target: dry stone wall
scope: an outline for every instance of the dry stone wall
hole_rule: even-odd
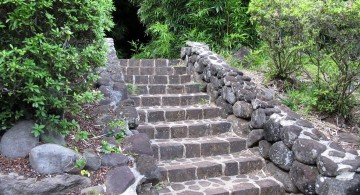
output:
[[[301,192],[305,194],[360,194],[360,158],[357,151],[345,150],[338,144],[330,140],[313,126],[309,121],[305,120],[275,99],[273,91],[258,88],[248,77],[238,70],[229,66],[222,58],[210,50],[207,45],[194,42],[188,42],[186,47],[181,49],[181,58],[185,61],[188,71],[192,73],[195,79],[203,84],[203,90],[209,94],[213,102],[222,108],[222,117],[226,118],[233,123],[233,131],[240,136],[247,136],[247,147],[258,147],[260,155],[268,160],[267,171],[283,183],[287,192]]]

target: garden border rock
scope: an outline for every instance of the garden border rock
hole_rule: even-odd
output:
[[[275,100],[270,90],[258,88],[251,80],[251,79],[238,70],[229,66],[222,57],[211,51],[207,45],[200,43],[188,41],[186,47],[182,47],[180,56],[187,66],[187,70],[191,73],[196,80],[206,86],[206,91],[212,98],[215,103],[223,108],[227,111],[222,113],[222,117],[226,118],[233,123],[233,131],[240,135],[246,135],[253,130],[264,129],[264,135],[263,140],[256,140],[259,144],[260,154],[267,158],[283,171],[281,176],[289,178],[289,170],[297,170],[295,175],[300,178],[292,178],[295,180],[301,178],[302,183],[297,186],[302,193],[309,194],[315,194],[315,186],[321,186],[322,190],[324,187],[319,179],[315,181],[316,176],[323,178],[321,180],[331,181],[332,184],[341,184],[338,188],[346,188],[346,186],[354,186],[354,183],[345,184],[353,178],[358,177],[360,173],[360,159],[358,154],[346,152],[343,148],[334,142],[329,140],[308,121],[302,119],[300,115]],[[271,149],[274,143],[278,143],[278,147],[281,140],[281,150],[287,151],[288,155],[280,155],[279,149]],[[252,140],[248,142],[250,146],[257,147],[253,140],[255,134],[249,133]],[[248,126],[240,129],[238,124],[247,124],[243,122],[248,120]],[[311,178],[305,178],[306,174],[311,174],[306,170],[314,170]],[[342,175],[348,175],[347,181],[341,178]],[[341,189],[340,192],[345,192],[349,189]],[[291,191],[297,191],[292,186]],[[309,189],[302,186],[311,186]],[[304,166],[298,166],[300,162]],[[360,181],[356,184],[360,185]]]

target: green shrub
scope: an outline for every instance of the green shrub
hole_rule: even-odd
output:
[[[29,1],[23,0],[8,0],[0,2],[0,100],[2,104],[0,108],[0,129],[6,129],[11,124],[22,118],[30,118],[37,121],[37,133],[41,133],[44,125],[63,133],[77,126],[76,121],[69,121],[63,116],[67,113],[75,113],[79,111],[81,103],[93,101],[100,95],[94,92],[87,91],[97,78],[94,72],[95,68],[104,65],[106,57],[106,49],[104,45],[104,32],[113,25],[110,15],[113,8],[111,0],[86,0],[78,1],[64,0],[60,1],[46,0]]]
[[[264,47],[269,55],[271,59],[268,75],[271,79],[285,79],[289,78],[302,67],[302,59],[304,55],[303,51],[304,47],[299,40],[302,40],[303,33],[301,23],[294,10],[298,3],[292,0],[274,0],[270,1],[256,0],[252,0],[249,6],[249,12],[251,15],[251,21],[255,24],[257,32],[262,41],[266,43],[267,47]]]
[[[272,61],[269,73],[271,78],[286,79],[292,75],[296,75],[306,79],[306,84],[300,89],[299,93],[291,92],[290,96],[289,103],[297,102],[327,113],[333,114],[337,114],[347,117],[355,104],[353,93],[360,88],[360,50],[359,46],[360,38],[360,17],[359,13],[360,5],[360,1],[349,1],[327,0],[323,1],[303,0],[277,0],[269,1],[253,0],[248,8],[251,15],[251,19],[256,25],[256,29],[260,37],[267,45],[267,51]]]
[[[208,43],[214,50],[223,50],[225,49],[230,51],[238,49],[242,45],[247,45],[254,46],[256,42],[256,35],[254,29],[250,23],[249,17],[247,13],[247,1],[231,0],[211,1],[213,0],[131,0],[135,5],[139,6],[138,14],[142,23],[147,27],[149,35],[152,37],[152,41],[147,45],[143,46],[141,51],[146,51],[135,57],[150,57],[154,56],[169,57],[177,57],[180,49],[184,44],[188,40]]]

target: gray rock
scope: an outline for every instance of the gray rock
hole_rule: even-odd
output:
[[[299,191],[295,185],[291,180],[289,173],[279,168],[272,163],[271,162],[266,165],[266,171],[267,171],[276,179],[282,183],[283,183],[284,187],[286,191],[286,192],[295,193],[299,192]]]
[[[252,104],[242,101],[238,101],[234,104],[233,109],[234,115],[238,117],[246,119],[250,119],[251,117],[252,111],[253,113],[253,109],[251,105]]]
[[[93,149],[85,149],[83,155],[86,160],[85,168],[89,170],[98,170],[100,168],[101,164],[101,158],[97,155]]]
[[[295,125],[296,125],[309,128],[314,128],[313,124],[306,120],[300,119],[296,121]]]
[[[265,110],[261,108],[259,109],[258,109],[252,112],[251,119],[251,121],[250,126],[255,129],[258,129],[263,128],[264,124],[266,120]]]
[[[102,85],[99,87],[99,91],[105,96],[103,97],[110,97],[112,93],[112,88],[109,86]]]
[[[284,105],[278,105],[277,108],[286,113],[287,116],[285,120],[295,120],[295,121],[301,118],[301,116],[295,112],[291,110],[291,109]]]
[[[121,118],[126,118],[127,122],[128,122],[128,126],[130,129],[134,129],[139,125],[139,121],[140,119],[135,107],[133,106],[120,105],[122,104],[120,102],[120,104],[115,110],[115,114],[119,116]]]
[[[252,147],[257,145],[259,141],[263,139],[264,137],[264,130],[262,129],[255,129],[251,131],[248,136],[246,141],[247,143],[247,147]]]
[[[105,194],[104,186],[100,185],[96,185],[98,186],[93,186],[82,189],[80,193],[82,194],[80,195],[92,195]]]
[[[260,108],[264,109],[269,108],[274,108],[274,105],[272,105],[267,102],[257,99],[253,99],[251,102],[251,103],[253,107],[253,109],[257,109]]]
[[[130,186],[135,182],[135,178],[128,166],[122,166],[120,167],[116,167],[110,170],[107,174],[105,179],[106,193],[109,194],[120,194],[122,193]]]
[[[135,134],[132,136],[126,138],[124,142],[124,148],[123,148],[125,153],[128,152],[130,152],[138,154],[146,154],[151,156],[153,155],[153,151],[150,144],[150,140],[147,135],[148,134],[140,133],[139,134]]]
[[[294,153],[281,141],[274,143],[271,147],[269,153],[269,157],[272,162],[281,168],[287,171],[289,171],[294,161]]]
[[[249,126],[250,122],[247,120],[240,118],[237,117],[233,115],[231,115],[227,117],[227,121],[232,123],[232,128],[235,133],[240,136],[243,135],[248,135],[250,131],[250,127]]]
[[[32,129],[34,125],[34,121],[21,121],[16,124],[10,129],[6,131],[4,135],[2,136],[0,144],[0,153],[6,157],[9,158],[14,158],[25,157],[29,155],[30,150],[36,146],[39,142],[39,139],[35,137],[32,133]]]
[[[114,153],[109,153],[111,154],[106,154],[102,155],[101,161],[101,165],[104,166],[114,167],[117,166],[123,166],[127,165],[129,161],[128,157],[122,154]]]
[[[360,191],[360,175],[358,174],[351,174],[345,173],[343,179],[334,178],[330,177],[325,177],[320,175],[317,177],[316,184],[316,193],[320,195],[358,195]]]
[[[216,101],[216,100],[219,96],[219,94],[218,89],[217,89],[211,84],[207,84],[207,88],[206,90],[207,92],[210,96],[210,98],[212,102]]]
[[[264,125],[264,131],[265,135],[264,136],[267,141],[272,142],[276,142],[281,140],[280,127],[280,126],[279,122],[278,122],[273,119],[270,119],[266,121]]]
[[[140,174],[144,175],[146,181],[143,183],[153,183],[154,185],[159,182],[160,178],[160,170],[158,166],[157,167],[157,162],[155,158],[153,156],[145,155],[140,155],[136,160],[136,167]]]
[[[221,108],[220,111],[221,117],[225,118],[229,115],[233,114],[233,106],[225,101],[222,97],[218,97],[215,102],[216,105]]]
[[[40,140],[45,143],[52,143],[57,144],[62,146],[66,146],[65,136],[60,133],[56,132],[52,130],[45,130],[45,132],[44,133],[40,135]]]
[[[269,143],[269,142],[265,140],[261,140],[259,143],[259,151],[262,157],[266,159],[270,158],[269,157],[269,152],[271,147],[271,143]]]
[[[75,162],[81,158],[79,154],[72,150],[56,144],[44,144],[36,147],[31,150],[29,158],[31,166],[34,170],[42,174],[48,174],[68,172],[76,172],[82,169],[82,167],[78,168],[75,167]]]
[[[81,188],[85,186],[90,185],[91,182],[89,178],[84,177],[77,175],[70,175],[66,174],[62,175],[57,175],[52,177],[48,177],[38,181],[38,178],[25,178],[16,174],[12,173],[8,175],[4,175],[0,172],[0,194],[7,195],[15,195],[34,194],[38,195],[61,194],[66,194],[71,192],[76,189]]]
[[[280,110],[276,108],[266,108],[265,111],[266,116],[269,116],[275,113],[281,113],[281,110]]]
[[[338,175],[338,167],[337,163],[336,163],[329,158],[328,158],[324,156],[319,156],[317,160],[317,166],[319,170],[320,173],[324,176],[330,176],[330,177]]]
[[[285,145],[291,149],[296,139],[297,139],[300,134],[302,130],[302,128],[294,125],[289,125],[291,126],[287,126],[281,127],[280,132],[281,130],[280,136],[281,134],[281,139],[284,143]]]
[[[256,98],[256,93],[251,90],[244,89],[240,88],[238,88],[235,92],[237,99],[241,101],[245,101],[250,103],[252,100]]]
[[[223,91],[222,96],[229,104],[234,105],[236,101],[237,100],[234,92],[231,88],[232,87],[223,87]]]
[[[297,161],[294,161],[289,173],[292,181],[301,192],[308,195],[315,194],[315,189],[316,179],[319,174],[317,167],[306,165]]]
[[[295,155],[296,160],[298,160],[300,162],[311,165],[315,165],[316,164],[316,160],[320,154],[326,150],[326,146],[314,140],[306,139],[302,139],[298,138],[294,143],[292,149]]]

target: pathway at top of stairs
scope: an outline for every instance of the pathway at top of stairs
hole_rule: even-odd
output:
[[[232,131],[231,123],[220,117],[219,108],[212,104],[208,95],[200,91],[200,84],[193,82],[191,74],[187,74],[187,69],[180,60],[131,60],[121,60],[120,65],[128,87],[133,92],[129,95],[135,102],[140,118],[140,124],[137,130],[141,133],[145,133],[150,137],[153,150],[161,171],[161,180],[166,186],[159,190],[159,194],[181,194],[185,195],[206,194],[212,194],[223,195],[228,194],[265,195],[269,194],[273,195],[284,194],[283,189],[279,183],[271,177],[266,177],[261,171],[265,163],[263,159],[251,153],[246,147],[246,138],[240,137]]]

